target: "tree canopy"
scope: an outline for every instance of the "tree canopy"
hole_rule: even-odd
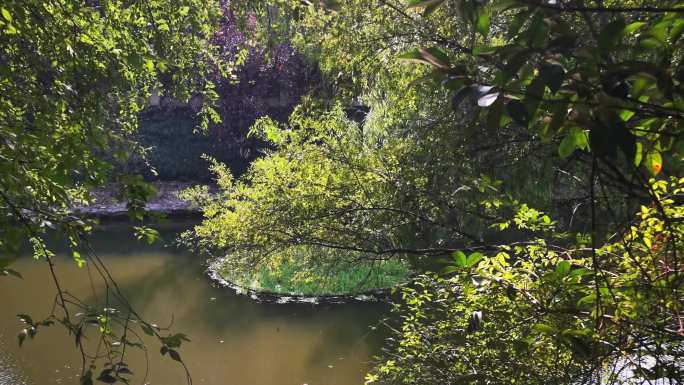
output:
[[[90,225],[70,212],[75,204],[91,201],[90,189],[116,177],[113,166],[137,150],[130,137],[137,127],[138,114],[146,105],[148,97],[155,89],[183,100],[200,93],[207,102],[202,112],[205,124],[215,116],[209,102],[215,95],[212,84],[205,74],[210,71],[222,71],[222,64],[214,59],[214,48],[210,45],[219,11],[218,2],[189,0],[114,1],[28,0],[9,0],[0,4],[0,216],[0,273],[21,276],[10,267],[10,256],[29,238],[33,247],[35,258],[45,260],[49,266],[57,291],[54,308],[47,318],[19,315],[26,327],[19,335],[20,344],[46,326],[61,323],[74,338],[83,358],[82,384],[91,384],[96,378],[105,383],[127,382],[130,371],[123,360],[126,346],[141,346],[127,332],[134,323],[142,327],[142,331],[157,336],[172,359],[181,360],[175,350],[185,338],[181,335],[170,335],[140,318],[130,306],[108,274],[106,268],[82,239]],[[63,291],[52,260],[53,255],[41,237],[49,229],[58,229],[71,243],[74,261],[79,264],[92,263],[109,288],[106,304],[83,304]],[[152,192],[139,176],[123,175],[120,180],[134,218],[142,219],[145,200]],[[99,325],[99,348],[85,349],[84,329],[91,324]],[[93,373],[102,358],[102,349],[107,350],[107,364],[98,375]],[[114,332],[114,327],[123,326],[123,335]]]
[[[80,240],[89,225],[69,212],[74,203],[90,200],[89,190],[113,176],[113,165],[137,147],[130,139],[147,97],[156,89],[182,100],[198,94],[203,97],[202,123],[219,120],[209,103],[217,97],[213,80],[225,81],[225,68],[245,61],[246,50],[215,48],[216,42],[246,39],[270,49],[263,63],[279,65],[285,41],[321,68],[321,85],[304,97],[289,120],[262,118],[250,132],[268,146],[244,176],[236,177],[221,163],[212,162],[220,193],[197,187],[185,194],[202,207],[205,220],[182,238],[186,243],[220,258],[236,272],[270,267],[283,258],[299,258],[297,264],[320,267],[359,263],[367,267],[388,260],[410,266],[414,275],[399,290],[393,336],[366,382],[391,384],[628,383],[683,379],[684,295],[682,176],[684,101],[684,5],[681,1],[545,0],[385,0],[200,2],[195,0],[105,1],[7,1],[0,5],[0,214],[0,247],[9,252],[29,237],[37,258],[47,260],[57,287],[56,308],[44,321],[20,315],[27,328],[19,335],[20,344],[43,327],[60,322],[74,337],[83,355],[82,383],[128,381],[130,374],[123,359],[126,346],[141,347],[128,338],[129,320],[160,341],[161,353],[183,363],[177,350],[186,339],[145,321],[130,307],[100,261]],[[100,268],[111,298],[123,307],[94,308],[65,297],[41,233],[54,226],[67,235],[77,264],[89,261]],[[153,192],[138,175],[120,175],[133,217],[142,220],[145,199]],[[88,355],[83,348],[82,331],[85,324],[96,324],[111,359],[94,376],[98,354]],[[246,35],[214,33],[223,6]],[[3,257],[0,263],[1,274],[20,276]],[[140,227],[140,236],[154,239],[154,231]],[[221,108],[230,113],[231,103],[224,100]]]
[[[286,126],[263,120],[252,129],[271,143],[271,149],[238,181],[217,164],[216,171],[222,192],[215,201],[196,191],[207,219],[187,237],[238,267],[265,264],[282,249],[314,247],[339,251],[309,256],[309,264],[332,263],[339,259],[371,261],[386,258],[408,261],[418,275],[404,290],[396,309],[402,320],[377,369],[368,375],[368,382],[413,384],[454,383],[625,383],[682,378],[682,289],[681,165],[682,155],[684,7],[680,2],[542,1],[425,1],[351,0],[330,2],[279,2],[268,6],[242,2],[243,14],[290,20],[278,30],[320,63],[329,90],[303,103]],[[366,106],[369,112],[361,122],[350,119],[337,104]]]

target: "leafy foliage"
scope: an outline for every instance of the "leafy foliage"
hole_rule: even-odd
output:
[[[573,378],[577,378],[582,363],[573,358],[573,352],[566,346],[558,346],[552,338],[547,338],[538,334],[533,323],[527,321],[527,306],[508,294],[505,286],[489,287],[470,285],[459,289],[461,281],[455,278],[441,278],[429,275],[418,276],[412,286],[402,291],[402,300],[395,305],[395,312],[401,315],[400,339],[388,347],[388,359],[379,365],[377,369],[366,377],[367,383],[410,383],[425,384],[441,382],[450,384],[463,383],[571,383]]]
[[[468,239],[477,240],[486,229],[459,211],[486,213],[486,208],[467,196],[476,197],[481,189],[487,189],[491,183],[487,178],[465,178],[459,171],[466,170],[459,156],[447,150],[449,142],[435,143],[435,135],[444,135],[443,131],[435,130],[405,137],[397,137],[387,134],[365,135],[337,109],[319,117],[309,117],[303,109],[293,115],[288,126],[281,126],[271,120],[261,120],[253,130],[275,149],[254,161],[245,175],[235,181],[229,169],[215,162],[213,167],[221,191],[212,197],[204,187],[186,192],[185,197],[198,203],[202,208],[205,217],[203,223],[184,235],[186,243],[215,255],[226,256],[226,263],[238,274],[268,264],[269,258],[293,253],[316,265],[334,265],[340,258],[354,261],[373,261],[399,257],[415,265],[430,261],[422,258],[425,254],[434,255],[453,250]],[[339,249],[343,252],[298,252],[303,248]],[[454,195],[453,184],[463,184],[462,188]],[[425,164],[435,164],[434,168],[426,171]]]
[[[73,201],[87,199],[84,188],[103,183],[111,167],[102,160],[101,153],[127,145],[126,138],[136,127],[138,113],[143,106],[141,102],[153,88],[165,84],[181,98],[209,84],[196,73],[209,54],[204,44],[211,33],[210,21],[215,17],[216,9],[209,5],[183,4],[158,1],[129,6],[114,2],[98,6],[79,6],[71,2],[22,2],[3,3],[2,38],[3,55],[2,72],[2,168],[3,210],[26,210],[26,215],[38,224],[44,221],[56,222],[54,217],[65,210]]]
[[[480,107],[486,107],[487,121],[494,129],[506,124],[515,124],[525,127],[543,139],[562,138],[559,150],[561,157],[569,157],[576,149],[590,151],[603,162],[615,162],[619,153],[636,166],[643,165],[654,176],[663,169],[661,153],[672,150],[682,156],[677,143],[681,141],[682,79],[682,56],[681,39],[683,19],[680,12],[638,13],[611,13],[597,19],[582,13],[568,11],[562,6],[529,5],[525,2],[507,1],[493,1],[475,4],[461,2],[453,9],[444,9],[447,14],[459,10],[465,16],[463,21],[482,36],[473,35],[468,49],[461,47],[454,51],[438,46],[412,51],[417,60],[434,68],[430,76],[456,93],[455,98],[464,92],[475,96]],[[494,17],[512,22],[491,31],[481,25]]]
[[[454,252],[454,261],[442,271],[447,277],[424,276],[418,279],[414,287],[403,291],[404,301],[397,307],[403,319],[400,339],[393,347],[391,356],[367,379],[391,383],[432,383],[440,379],[452,383],[463,381],[474,383],[554,383],[590,382],[598,376],[609,382],[645,381],[660,378],[681,378],[683,369],[680,364],[684,355],[679,340],[683,286],[682,278],[674,264],[682,247],[682,225],[670,218],[681,218],[684,212],[674,199],[683,192],[684,180],[673,178],[668,181],[650,181],[662,208],[644,206],[629,227],[597,249],[580,245],[565,249],[554,242],[556,229],[539,215],[526,215],[512,225],[521,228],[543,229],[546,236],[521,244],[499,246],[485,257],[477,252],[467,257],[460,251]]]
[[[228,76],[217,74],[214,78],[219,96],[218,109],[223,123],[211,126],[211,133],[220,142],[227,142],[244,140],[249,128],[259,117],[268,116],[277,121],[286,121],[288,116],[306,93],[318,83],[319,77],[316,67],[285,41],[274,46],[259,47],[254,43],[255,26],[252,22],[246,30],[239,30],[231,6],[225,5],[219,27],[212,42],[219,48],[219,55],[225,63],[233,63],[235,67]],[[253,144],[250,149],[253,153],[247,154],[250,159],[257,155]]]
[[[158,106],[149,107],[143,112],[139,129],[133,138],[145,151],[143,155],[134,157],[125,165],[129,171],[145,174],[146,179],[210,181],[209,163],[201,157],[206,154],[228,165],[235,174],[242,174],[251,160],[257,157],[264,143],[247,135],[250,127],[260,117],[267,116],[283,123],[303,96],[318,85],[320,78],[317,67],[285,42],[269,47],[258,46],[253,38],[253,29],[239,30],[229,3],[225,2],[221,7],[221,16],[211,42],[216,50],[217,64],[209,67],[204,76],[215,84],[216,98],[215,103],[217,116],[221,119],[209,125],[207,130],[198,134],[195,112],[199,98],[195,96],[186,104],[167,96],[162,96]]]
[[[314,126],[335,127],[323,114],[326,101],[309,107],[307,125],[298,121],[268,134],[277,144],[256,173],[249,174],[227,198],[235,205],[205,204],[208,219],[197,230],[200,240],[219,247],[246,246],[246,252],[317,242],[324,247],[370,252],[409,260],[416,271],[442,272],[441,278],[428,273],[406,291],[398,309],[403,321],[377,370],[369,375],[368,382],[417,384],[450,383],[639,383],[656,379],[680,380],[682,353],[681,181],[683,97],[682,58],[683,5],[679,1],[652,2],[495,0],[491,1],[442,0],[434,1],[348,0],[316,3],[285,1],[264,5],[246,2],[244,14],[271,15],[269,5],[296,22],[285,29],[297,46],[319,60],[341,103],[363,102],[371,109],[359,130],[364,141],[332,145],[336,137],[311,135],[312,143],[300,141]],[[389,215],[349,215],[339,207],[398,209]],[[549,194],[529,194],[537,185],[564,197],[570,208],[558,207]],[[338,185],[312,183],[318,175],[340,181]],[[339,154],[351,154],[352,162],[336,163]],[[313,171],[313,160],[324,165],[319,175]],[[240,208],[253,202],[256,215]],[[338,127],[338,137],[355,136]],[[376,246],[385,235],[390,247]],[[368,192],[359,203],[359,190]],[[403,209],[418,215],[402,216]]]
[[[214,61],[213,49],[209,43],[219,11],[218,4],[210,1],[183,0],[179,1],[157,0],[138,2],[112,1],[9,1],[0,4],[0,250],[3,254],[1,273],[19,275],[8,268],[4,255],[10,255],[29,238],[36,258],[45,261],[51,272],[57,291],[54,307],[42,322],[22,314],[26,328],[18,335],[21,344],[27,335],[32,338],[40,328],[59,323],[73,336],[83,359],[81,383],[90,384],[96,379],[104,383],[128,382],[130,372],[123,361],[126,347],[140,345],[127,339],[134,324],[149,325],[133,310],[93,251],[83,239],[91,226],[69,213],[74,204],[90,201],[89,190],[114,177],[112,161],[105,154],[113,154],[116,162],[123,163],[129,154],[138,150],[130,138],[137,127],[137,117],[155,88],[183,100],[196,93],[203,93],[207,102],[199,115],[205,127],[215,115],[209,103],[215,95],[212,84],[202,74]],[[67,238],[75,261],[80,266],[92,264],[110,289],[107,307],[87,305],[63,292],[52,262],[53,255],[41,238],[47,230],[57,230]],[[153,192],[139,176],[125,175],[120,179],[132,216],[142,220],[145,201]],[[99,325],[100,334],[93,346],[100,346],[92,353],[84,348],[83,328],[90,324]],[[103,371],[96,377],[93,372],[103,357],[107,357]],[[161,339],[161,328],[150,333]],[[124,325],[120,333],[111,324]]]

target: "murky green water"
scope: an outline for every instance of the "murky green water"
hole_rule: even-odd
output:
[[[323,307],[313,307],[309,305],[279,305],[257,304],[247,298],[233,294],[226,289],[212,287],[204,274],[203,259],[173,248],[145,245],[135,241],[125,229],[111,229],[94,237],[93,245],[135,307],[144,318],[165,326],[173,319],[173,330],[187,334],[193,341],[179,349],[190,370],[195,384],[233,385],[339,385],[362,384],[364,374],[373,355],[377,353],[383,337],[371,329],[388,310],[385,305],[360,303]],[[36,384],[77,384],[80,358],[71,339],[60,326],[41,330],[36,338],[18,347],[16,334],[22,327],[15,314],[27,313],[39,318],[49,312],[54,291],[46,263],[26,257],[15,262],[12,267],[24,276],[23,280],[10,277],[0,277],[0,385]],[[184,372],[176,363],[158,353],[158,345],[150,340],[149,369],[147,384],[164,385],[185,384]],[[65,256],[56,257],[58,273],[66,289],[84,298],[92,297],[92,289],[86,271],[78,268]],[[127,360],[137,375],[135,383],[140,383],[146,366],[144,356],[139,352],[133,352]],[[95,279],[95,290],[101,293],[102,285]],[[165,232],[164,239],[171,240],[174,234]]]

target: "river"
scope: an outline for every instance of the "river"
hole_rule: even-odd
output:
[[[165,326],[173,320],[172,331],[186,333],[192,341],[183,345],[180,352],[190,371],[194,384],[229,385],[342,385],[361,384],[373,355],[378,353],[384,336],[374,327],[389,309],[386,305],[374,303],[355,303],[322,307],[298,304],[258,304],[246,297],[234,294],[227,289],[213,287],[204,272],[203,258],[161,243],[150,246],[135,240],[127,228],[113,227],[92,236],[92,244],[136,309],[146,319]],[[81,358],[63,327],[55,326],[40,330],[35,339],[26,341],[21,349],[17,342],[17,333],[23,328],[16,315],[24,312],[37,319],[49,312],[55,291],[46,262],[34,260],[27,255],[18,259],[11,267],[23,274],[24,280],[0,276],[0,385],[22,385],[77,384]],[[150,347],[148,376],[145,383],[151,385],[168,385],[185,384],[184,371],[177,363],[158,354],[159,344],[148,340]],[[85,268],[78,268],[63,252],[56,256],[57,273],[67,290],[84,298],[93,297],[93,290]],[[146,370],[144,355],[138,351],[131,351],[128,361],[136,375],[133,383],[141,384]],[[162,234],[165,241],[172,241],[175,233],[165,230]],[[95,292],[100,294],[104,286],[95,279]]]

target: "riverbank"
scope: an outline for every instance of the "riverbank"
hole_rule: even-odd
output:
[[[179,193],[184,190],[197,184],[195,183],[173,181],[169,182],[163,181],[151,183],[157,191],[156,195],[146,205],[146,210],[155,213],[162,214],[167,217],[178,218],[198,218],[202,215],[200,209],[179,198]],[[118,189],[116,185],[109,185],[103,188],[93,191],[95,201],[92,205],[74,207],[74,212],[78,214],[82,214],[86,216],[101,219],[128,219],[127,202],[119,198]]]

